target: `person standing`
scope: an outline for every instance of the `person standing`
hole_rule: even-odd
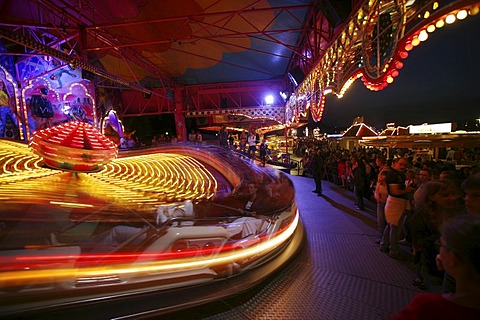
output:
[[[312,162],[312,171],[313,177],[315,184],[316,189],[312,191],[316,193],[320,196],[321,195],[322,195],[323,190],[322,189],[322,178],[324,174],[324,160],[319,151],[315,148],[313,149]]]
[[[346,189],[350,191],[354,191],[353,180],[354,175],[353,174],[352,165],[351,161],[346,161],[345,164],[345,177]]]
[[[366,171],[365,166],[363,161],[359,159],[355,156],[352,156],[351,158],[353,178],[354,184],[354,191],[356,198],[356,208],[360,210],[365,210],[364,203],[363,199],[365,194],[366,176]]]
[[[452,161],[454,160],[455,148],[450,148],[448,152],[447,153],[446,157],[446,161]]]
[[[151,141],[151,147],[158,147],[159,145],[159,143],[156,136],[154,135]]]
[[[196,135],[195,130],[192,129],[190,135],[189,133],[188,139],[191,144],[195,144],[196,140]]]
[[[228,136],[228,142],[229,148],[234,150],[235,148],[235,140],[234,135],[230,133]]]
[[[249,143],[248,152],[248,156],[252,158],[252,159],[255,158],[256,148],[256,144],[257,140],[256,133],[254,129],[253,129],[249,132],[248,139],[248,145]]]
[[[262,139],[262,141],[259,147],[259,152],[262,166],[265,167],[266,162],[267,150],[268,147],[266,143],[266,139]]]
[[[53,107],[51,103],[48,98],[49,92],[50,91],[46,88],[41,87],[40,90],[40,95],[32,95],[29,106],[33,117],[35,121],[35,130],[39,130],[44,129],[51,127],[51,120],[54,116],[54,112]]]
[[[247,137],[247,133],[244,131],[242,131],[240,135],[239,140],[240,152],[245,153],[246,151]]]
[[[385,216],[387,224],[384,231],[381,243],[381,251],[385,252],[389,252],[389,256],[400,260],[401,256],[399,242],[400,227],[406,208],[410,193],[414,192],[413,186],[406,186],[405,183],[406,178],[404,172],[408,163],[407,158],[397,158],[392,163],[392,169],[388,172],[386,181],[387,185],[388,195],[385,207]]]
[[[196,136],[196,140],[195,138],[196,143],[201,145],[203,141],[203,139],[202,135],[200,131],[197,131]]]
[[[384,170],[389,170],[390,168],[390,167],[387,163],[387,161],[384,155],[380,154],[378,154],[375,159],[375,163],[376,169],[377,174],[378,174]]]
[[[228,133],[226,129],[225,125],[222,125],[222,126],[219,132],[218,131],[219,145],[226,148],[228,147]]]
[[[374,197],[377,203],[376,213],[377,215],[377,225],[381,235],[386,227],[385,212],[385,208],[386,202],[388,196],[388,192],[387,188],[386,181],[388,170],[384,170],[379,173],[374,193]],[[381,242],[381,240],[377,243]]]
[[[340,157],[337,162],[337,174],[338,178],[340,181],[342,188],[346,188],[346,175],[345,177],[346,165],[345,160],[341,157]]]

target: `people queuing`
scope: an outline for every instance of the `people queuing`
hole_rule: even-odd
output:
[[[413,213],[417,195],[415,191],[425,182],[442,179],[450,181],[454,181],[458,184],[480,171],[480,167],[475,165],[470,166],[466,170],[462,168],[457,170],[451,162],[444,160],[427,160],[421,157],[414,158],[412,150],[404,149],[390,149],[391,156],[387,159],[385,149],[375,148],[366,148],[360,147],[349,150],[339,147],[335,142],[320,140],[296,139],[292,149],[294,154],[301,158],[300,163],[303,170],[302,175],[313,178],[311,166],[314,148],[319,150],[324,160],[324,174],[322,179],[346,188],[354,193],[357,207],[360,202],[357,198],[357,194],[354,187],[358,186],[357,190],[361,190],[361,175],[357,175],[357,182],[354,181],[354,169],[360,166],[361,161],[365,166],[365,171],[359,171],[369,175],[371,182],[364,185],[362,201],[369,200],[376,203],[375,197],[368,197],[369,192],[373,196],[378,185],[378,178],[384,170],[391,170],[392,164],[401,158],[403,180],[401,188],[409,188],[405,195],[405,208],[409,213],[410,217]],[[399,224],[399,237],[406,238],[401,242],[410,244],[411,240],[408,232],[409,224],[404,211],[398,224]],[[480,150],[465,150],[465,154],[469,154],[469,159],[480,152]]]
[[[355,170],[359,171],[360,163],[371,165],[370,172],[362,171],[365,175],[369,174],[372,181],[370,185],[364,183],[365,189],[370,188],[374,195],[372,202],[377,204],[377,225],[383,240],[378,240],[381,250],[387,252],[391,258],[404,260],[404,263],[411,264],[416,275],[411,283],[419,289],[434,292],[441,291],[445,294],[430,294],[421,295],[392,319],[427,319],[426,314],[437,308],[445,311],[433,312],[435,319],[451,319],[454,313],[462,319],[480,319],[480,302],[478,298],[480,281],[469,283],[467,279],[479,280],[480,266],[478,248],[474,259],[465,252],[473,247],[473,240],[459,239],[467,234],[460,232],[453,236],[457,227],[467,229],[470,222],[449,222],[470,215],[474,221],[480,214],[480,168],[474,164],[456,169],[455,163],[445,160],[426,160],[419,157],[415,159],[410,150],[390,150],[393,155],[387,159],[384,152],[377,148],[357,148],[353,150],[346,150],[328,141],[317,141],[308,143],[302,147],[298,145],[294,147],[294,153],[300,157],[305,176],[313,178],[311,166],[315,151],[319,150],[324,160],[324,174],[322,178],[352,192],[359,210],[360,174],[355,182]],[[469,158],[475,159],[480,150],[464,150]],[[449,230],[451,241],[458,243],[450,245],[444,230]],[[362,200],[368,199],[367,191],[363,193]],[[476,246],[480,243],[477,230]],[[476,269],[469,264],[476,263]],[[350,182],[355,188],[349,187]],[[444,266],[446,259],[448,264]]]

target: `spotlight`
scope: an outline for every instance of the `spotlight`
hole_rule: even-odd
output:
[[[273,95],[270,94],[266,96],[265,99],[265,103],[268,105],[272,105],[274,103],[274,99]]]

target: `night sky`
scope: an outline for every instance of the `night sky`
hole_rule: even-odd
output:
[[[416,125],[427,123],[457,122],[460,127],[465,121],[474,122],[480,115],[480,14],[444,27],[429,35],[429,39],[410,51],[408,58],[403,61],[404,65],[395,81],[386,88],[377,92],[371,91],[365,87],[359,78],[340,100],[335,95],[327,95],[325,111],[322,119],[318,124],[323,132],[330,133],[348,128],[356,116],[364,116],[365,123],[379,130],[384,129],[387,123],[393,122],[397,125],[407,126],[411,124]]]

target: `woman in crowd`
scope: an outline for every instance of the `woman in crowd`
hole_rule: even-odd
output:
[[[337,171],[338,179],[340,180],[342,188],[346,188],[346,174],[345,176],[346,166],[345,159],[341,157],[337,159]]]
[[[402,259],[403,257],[399,244],[400,227],[403,220],[403,216],[405,212],[410,193],[414,192],[414,189],[410,186],[405,186],[405,176],[404,172],[408,162],[406,158],[396,158],[392,164],[392,169],[388,172],[386,180],[388,195],[387,201],[385,207],[385,215],[387,223],[382,238],[380,251],[389,252],[389,256],[396,259]]]
[[[437,293],[422,293],[415,296],[410,303],[401,311],[390,318],[392,320],[404,320],[413,319],[432,320],[455,319],[469,320],[480,319],[480,216],[462,215],[454,218],[442,227],[439,258],[443,267],[456,281],[456,292],[443,294]]]

